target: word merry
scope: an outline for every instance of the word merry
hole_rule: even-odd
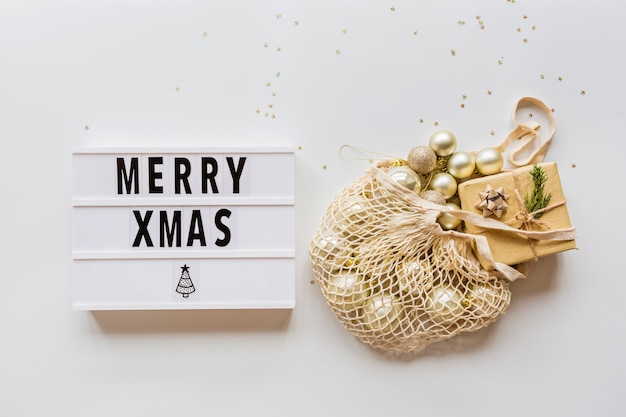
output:
[[[127,167],[125,158],[119,156],[116,160],[117,194],[140,194],[139,167],[139,157],[131,157]],[[216,194],[220,193],[216,179],[219,171],[219,165],[216,157],[200,157],[199,177],[201,185],[201,194],[208,194],[210,184],[211,193]],[[192,163],[187,157],[173,157],[173,180],[175,194],[181,194],[184,189],[184,194],[192,194],[189,178],[192,174]],[[152,156],[147,158],[147,185],[149,194],[164,194],[164,188],[162,184],[164,160],[162,156]],[[240,191],[240,182],[247,157],[239,157],[236,165],[233,157],[225,157],[232,182],[232,193],[237,195]]]
[[[182,247],[182,239],[183,235],[182,222],[182,210],[173,210],[171,220],[166,210],[160,210],[158,215],[159,247]],[[185,247],[193,247],[196,242],[203,247],[207,246],[205,229],[202,217],[201,210],[195,209],[191,211]],[[143,216],[139,210],[133,210],[133,214],[138,225],[138,229],[131,247],[139,247],[143,241],[147,247],[155,247],[149,230],[149,226],[154,214],[154,210],[147,210]],[[223,233],[223,237],[216,239],[214,244],[220,247],[225,247],[230,243],[231,237],[231,232],[229,227],[224,223],[223,218],[229,218],[232,213],[230,210],[223,208],[217,211],[214,218],[214,223],[217,229]]]

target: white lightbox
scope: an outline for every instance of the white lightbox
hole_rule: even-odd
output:
[[[73,245],[73,308],[81,310],[256,308],[293,308],[295,304],[295,155],[291,148],[80,148],[73,151],[72,241]]]

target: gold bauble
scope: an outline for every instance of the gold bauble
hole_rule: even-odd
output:
[[[461,179],[466,178],[472,175],[476,167],[474,157],[467,152],[455,152],[449,159],[447,165],[447,170],[450,174],[456,178]]]
[[[455,216],[447,212],[443,212],[437,219],[437,221],[443,230],[452,230],[457,228],[461,224],[462,220]],[[460,210],[459,206],[453,203],[447,203],[446,207],[452,210]]]
[[[487,283],[479,282],[473,284],[469,290],[467,298],[469,302],[469,308],[473,311],[475,315],[482,317],[496,317],[501,313],[505,306],[502,301],[504,292],[502,287],[495,287],[488,282]]]
[[[421,191],[421,181],[419,177],[412,169],[407,166],[396,166],[388,169],[387,174],[396,182],[409,190],[417,192]]]
[[[355,237],[367,235],[369,222],[371,221],[370,204],[365,198],[358,195],[351,195],[341,200],[332,214],[336,222],[335,230],[340,234],[350,240],[354,240]]]
[[[416,295],[431,288],[433,279],[433,268],[428,259],[406,258],[396,265],[395,274],[399,289],[405,294]]]
[[[317,266],[320,268],[319,273],[326,274],[342,268],[353,254],[355,250],[346,238],[332,232],[328,232],[320,236],[315,237],[312,243],[310,251],[316,260],[320,262]]]
[[[445,157],[451,155],[456,149],[457,141],[455,135],[449,131],[445,130],[439,130],[432,134],[429,140],[429,147],[435,152],[437,156]]]
[[[432,288],[427,294],[425,305],[426,310],[432,320],[438,323],[448,325],[454,323],[465,311],[467,303],[464,299],[463,294],[460,290],[449,284],[440,284]]]
[[[383,333],[387,333],[392,331],[399,326],[405,315],[400,299],[388,293],[378,293],[368,298],[365,302],[362,308],[362,314],[360,319],[365,327],[373,331]]]
[[[437,164],[437,156],[431,147],[423,146],[418,146],[411,149],[408,155],[407,161],[407,165],[418,174],[426,174],[435,169]]]
[[[445,199],[448,199],[454,196],[457,190],[457,183],[454,177],[446,172],[441,172],[434,175],[431,180],[429,184],[428,189],[434,190],[442,194]]]
[[[426,190],[421,194],[421,198],[425,199],[426,200],[435,204],[444,205],[446,204],[446,200],[440,192],[433,190]]]
[[[327,280],[322,280],[321,285],[325,295],[330,303],[346,311],[354,310],[363,305],[370,292],[369,286],[361,273],[353,269],[339,271],[330,275]]]
[[[498,150],[494,148],[485,148],[480,151],[476,154],[475,161],[476,167],[479,172],[484,175],[490,175],[498,173],[502,168],[504,161],[502,154]]]

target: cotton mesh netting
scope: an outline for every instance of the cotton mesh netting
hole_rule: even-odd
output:
[[[491,274],[482,267],[472,252],[471,241],[442,230],[436,220],[444,207],[431,203],[393,182],[385,173],[392,161],[381,161],[372,167],[367,174],[341,191],[328,207],[310,244],[310,257],[315,276],[328,305],[346,329],[362,341],[378,349],[389,351],[411,352],[461,333],[475,331],[494,321],[502,315],[510,303],[508,282]]]

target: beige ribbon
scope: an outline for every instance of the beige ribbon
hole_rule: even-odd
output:
[[[519,140],[519,144],[508,154],[508,160],[514,167],[522,167],[543,161],[547,153],[553,137],[556,131],[556,125],[552,111],[540,100],[533,97],[523,97],[517,101],[513,115],[513,122],[518,126],[511,131],[505,140],[495,148],[502,154],[514,141]],[[532,120],[520,124],[517,120],[517,111],[525,104],[530,104],[541,110],[547,117],[550,127],[549,135],[544,142],[537,146],[534,142],[538,136],[538,132],[541,126]],[[520,153],[525,153],[532,149],[536,147],[529,155],[526,159],[521,159]]]

